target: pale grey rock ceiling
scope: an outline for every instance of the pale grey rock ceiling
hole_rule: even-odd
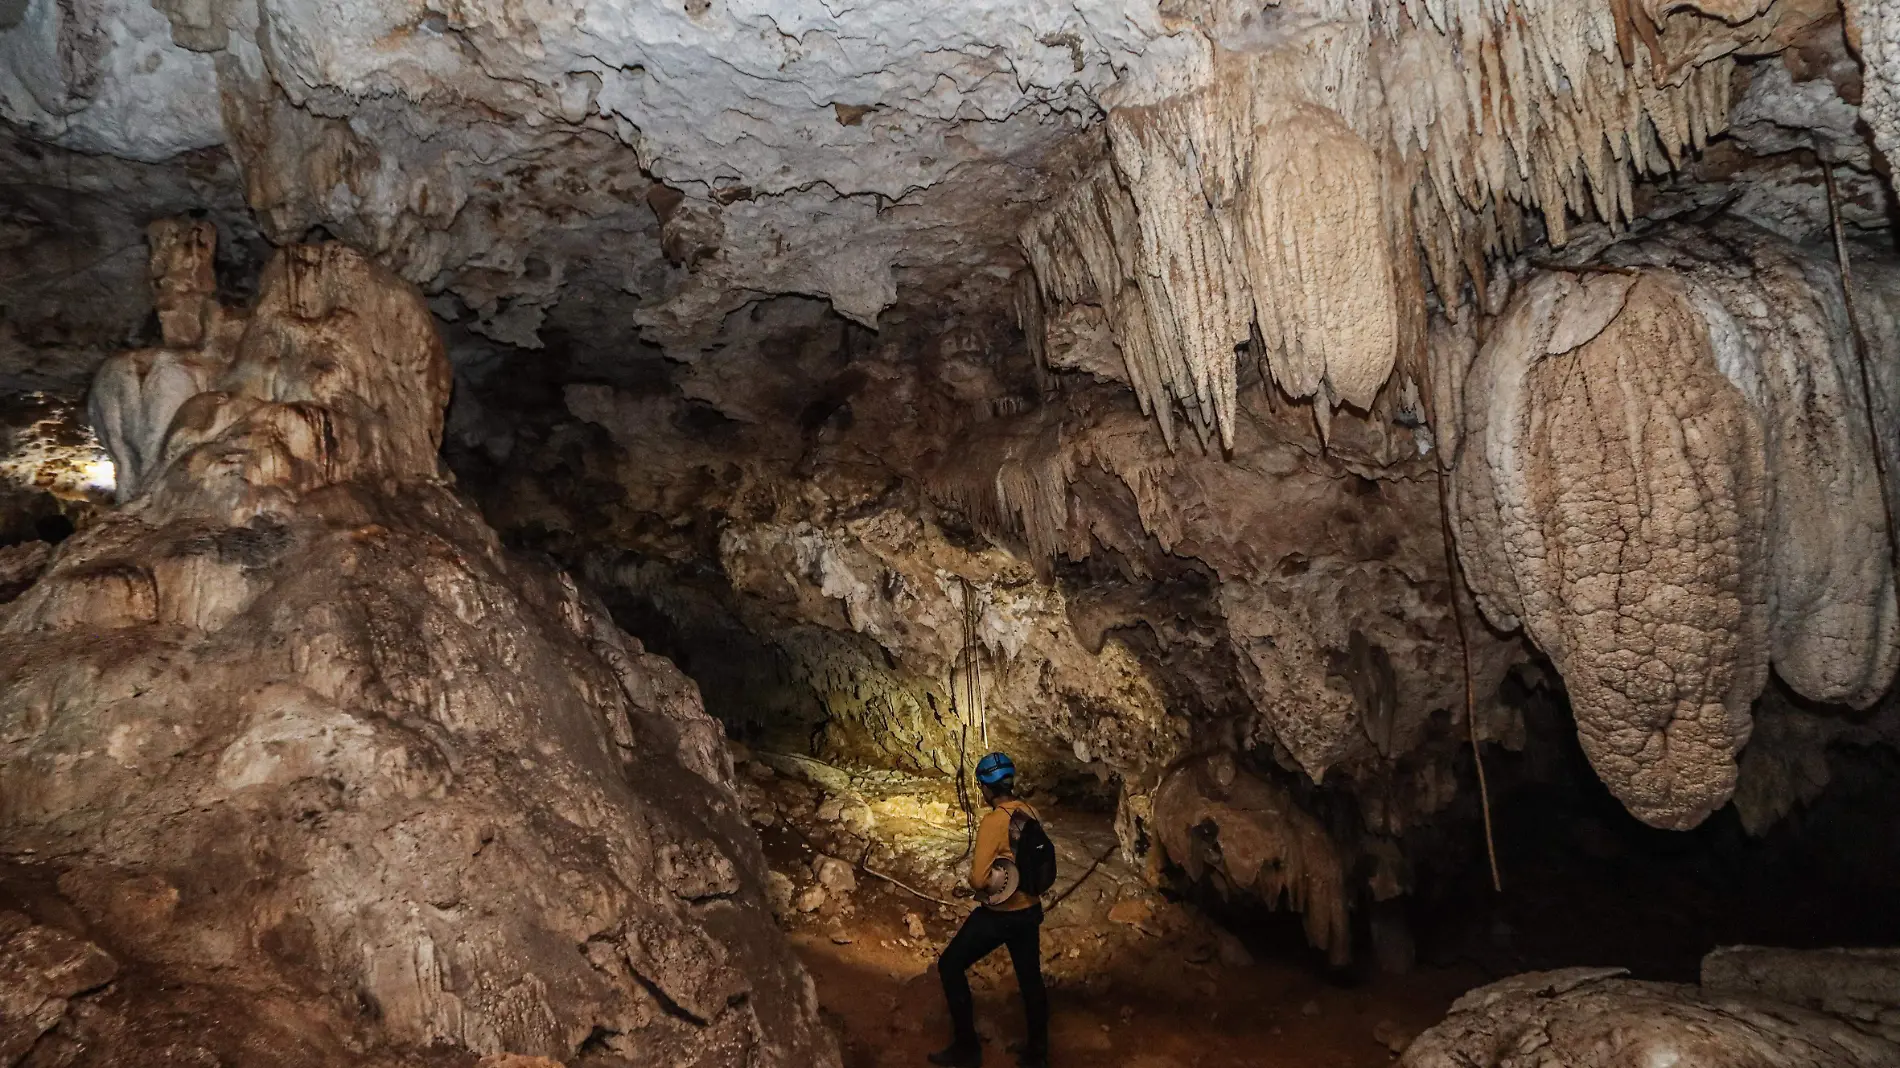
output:
[[[469,337],[535,350],[561,318],[596,324],[580,341],[604,353],[641,340],[683,357],[720,343],[728,314],[774,294],[813,297],[867,327],[885,315],[1004,314],[1008,279],[1024,266],[1016,234],[1024,218],[1105,157],[1104,123],[1199,91],[1242,56],[1271,55],[1298,41],[1336,58],[1393,33],[1419,69],[1393,77],[1422,89],[1391,109],[1370,70],[1315,61],[1299,68],[1329,100],[1352,87],[1354,127],[1392,126],[1422,140],[1455,94],[1423,92],[1424,42],[1486,41],[1495,5],[1411,2],[1376,8],[1360,0],[1269,4],[1095,0],[1081,3],[845,4],[806,0],[677,0],[599,4],[312,3],[301,0],[13,0],[0,7],[0,120],[37,151],[0,161],[10,272],[0,343],[0,384],[75,388],[110,347],[132,341],[146,319],[132,247],[144,223],[188,206],[211,210],[236,251],[256,232],[279,244],[319,227],[365,249],[432,294],[432,307]],[[1775,51],[1833,5],[1817,0],[1773,4],[1632,5],[1629,27],[1661,26],[1670,66],[1658,80]],[[1836,84],[1806,69],[1755,79],[1736,111],[1759,151],[1783,151],[1787,124],[1822,127],[1824,141],[1849,165],[1866,166],[1866,145]],[[1569,5],[1517,4],[1527,18],[1523,70],[1598,69],[1627,42]],[[1816,220],[1813,185],[1793,175],[1742,190],[1783,231]],[[1882,192],[1849,184],[1861,221],[1879,222]],[[43,265],[56,261],[86,284],[48,288]],[[1513,85],[1520,100],[1544,100],[1556,81]],[[575,294],[587,295],[583,313],[558,310]],[[1602,119],[1585,107],[1580,130]]]
[[[236,160],[264,232],[280,243],[319,225],[378,254],[492,338],[530,348],[563,287],[578,282],[624,292],[627,327],[679,348],[703,343],[725,313],[765,294],[795,293],[827,299],[839,313],[868,325],[908,287],[932,301],[994,286],[1011,272],[1009,211],[1038,192],[1037,166],[1051,149],[1103,115],[1097,97],[1147,52],[1167,52],[1190,28],[1116,4],[912,6],[686,2],[517,6],[486,10],[447,4],[163,3],[170,25],[142,0],[73,5],[33,0],[0,33],[0,116],[43,142],[150,163],[222,143]]]

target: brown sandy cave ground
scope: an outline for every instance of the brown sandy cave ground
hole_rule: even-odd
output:
[[[375,0],[0,0],[0,1068],[850,1068],[917,1064],[946,1032],[931,960],[959,922],[973,760],[1011,751],[1063,858],[1045,934],[1057,1064],[1137,1068],[1256,1065],[1434,1068],[1900,1068],[1900,461],[1900,268],[1892,162],[1900,146],[1900,0],[1031,0],[1007,5],[761,0],[447,5]],[[992,1065],[1021,1024],[1004,957],[976,977]]]
[[[1442,1015],[1452,999],[1472,984],[1476,969],[1454,967],[1347,986],[1329,978],[1310,952],[1281,942],[1257,957],[1244,941],[1199,910],[1156,892],[1121,858],[1113,830],[1103,815],[1051,805],[1043,813],[1054,833],[1063,870],[1044,929],[1045,973],[1053,998],[1052,1042],[1061,1063],[1141,1066],[1302,1065],[1384,1065]],[[854,776],[814,761],[766,755],[740,763],[752,818],[761,825],[778,895],[773,903],[843,1035],[847,1066],[915,1065],[942,1044],[949,1028],[932,963],[968,908],[950,901],[950,878],[967,847],[965,825],[949,782],[884,771]],[[1006,954],[997,953],[975,972],[980,1026],[992,1060],[1007,1064],[1006,1047],[1020,1040],[1021,1010]],[[905,884],[902,888],[864,871],[866,865]]]

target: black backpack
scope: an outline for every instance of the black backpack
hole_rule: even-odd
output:
[[[1019,890],[1037,898],[1048,892],[1057,878],[1057,856],[1055,846],[1038,820],[1021,813],[1013,813],[1011,823],[1011,839],[1020,881]]]

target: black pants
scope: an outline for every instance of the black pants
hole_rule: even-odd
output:
[[[1027,909],[1007,912],[984,907],[975,909],[939,957],[938,968],[952,1022],[955,1046],[972,1051],[980,1046],[974,1023],[974,1003],[966,972],[969,968],[1001,946],[1008,948],[1023,999],[1028,1029],[1025,1053],[1040,1056],[1047,1054],[1049,1013],[1040,960],[1040,927],[1044,918],[1041,904]]]

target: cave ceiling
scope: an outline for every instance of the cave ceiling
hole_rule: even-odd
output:
[[[0,246],[7,313],[0,327],[0,386],[76,391],[111,348],[150,335],[139,248],[147,221],[189,209],[209,213],[224,234],[220,267],[233,280],[251,277],[268,248],[320,231],[358,246],[423,288],[464,354],[578,345],[590,361],[659,350],[679,360],[731,344],[731,314],[775,295],[805,297],[862,326],[1008,315],[1012,279],[1042,251],[1023,227],[1110,165],[1138,202],[1164,193],[1166,175],[1132,176],[1126,163],[1168,141],[1216,167],[1266,173],[1307,160],[1337,174],[1378,158],[1385,188],[1431,188],[1445,204],[1438,220],[1412,219],[1439,289],[1455,286],[1451,262],[1504,253],[1582,222],[1737,202],[1779,230],[1814,231],[1819,187],[1787,154],[1814,139],[1848,167],[1849,216],[1884,223],[1884,192],[1856,117],[1862,85],[1833,4],[1819,0],[1623,5],[1336,0],[1262,5],[1212,2],[917,5],[707,0],[602,4],[194,0],[14,0],[0,8]],[[1272,123],[1285,108],[1322,109],[1361,147],[1341,146],[1335,128],[1308,122],[1280,160],[1221,151],[1216,130],[1181,126],[1188,99],[1248,96],[1249,122]],[[1298,396],[1320,390],[1362,406],[1385,379],[1380,361],[1328,373],[1323,341],[1274,378]],[[1335,309],[1381,335],[1331,339],[1342,350],[1413,329],[1371,305]],[[1276,217],[1292,226],[1341,189],[1291,181]],[[1737,132],[1702,161],[1688,157],[1732,122]],[[1444,67],[1469,52],[1475,80]],[[1341,260],[1347,274],[1393,257]],[[1476,114],[1515,109],[1497,130]]]

